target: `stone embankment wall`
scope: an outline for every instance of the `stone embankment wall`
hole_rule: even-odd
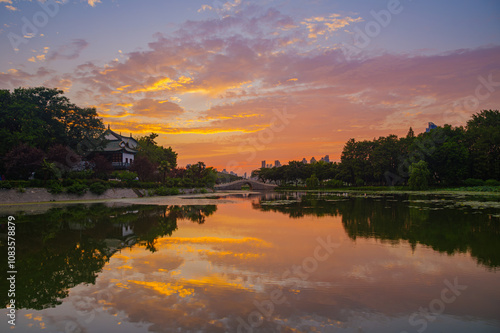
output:
[[[65,193],[57,194],[51,194],[44,188],[26,188],[24,192],[22,192],[16,189],[0,189],[0,203],[6,204],[9,203],[17,203],[63,201],[86,200],[120,199],[123,198],[136,198],[145,195],[146,191],[144,190],[130,189],[109,189],[101,195],[94,194],[88,191],[84,195],[69,194]]]

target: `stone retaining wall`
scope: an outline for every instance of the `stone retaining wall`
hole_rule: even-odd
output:
[[[16,189],[0,189],[0,203],[4,204],[9,203],[47,202],[56,201],[92,200],[114,199],[129,198],[137,198],[139,193],[143,195],[147,192],[144,190],[122,189],[109,189],[101,195],[94,194],[88,191],[84,195],[69,194],[65,193],[57,194],[51,194],[44,188],[26,188],[23,193]]]

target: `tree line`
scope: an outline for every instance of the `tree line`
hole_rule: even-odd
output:
[[[345,143],[341,156],[340,162],[328,163],[321,161],[311,164],[294,161],[280,167],[256,169],[252,174],[264,182],[272,182],[283,186],[301,184],[310,187],[324,186],[337,187],[346,185],[351,186],[386,186],[409,185],[414,189],[423,189],[432,186],[480,185],[486,181],[492,185],[499,185],[500,175],[500,112],[496,110],[482,110],[470,118],[465,126],[452,126],[447,124],[416,135],[411,127],[405,137],[398,137],[392,134],[378,139],[358,141],[352,138]]]

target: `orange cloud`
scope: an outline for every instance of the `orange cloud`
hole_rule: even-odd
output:
[[[254,247],[271,247],[272,245],[264,240],[252,237],[238,238],[231,238],[209,237],[199,237],[189,238],[173,237],[168,238],[163,238],[157,243],[162,244],[224,244],[247,244]]]
[[[147,87],[130,91],[126,93],[133,94],[144,92],[153,92],[167,90],[172,90],[185,87],[193,82],[192,78],[184,76],[180,76],[178,80],[173,80],[167,77],[157,81]]]
[[[165,283],[154,281],[146,281],[128,280],[127,282],[135,284],[140,285],[153,290],[162,295],[166,296],[170,296],[174,294],[182,298],[186,297],[194,293],[193,289],[186,288],[185,289],[183,285],[171,283]]]

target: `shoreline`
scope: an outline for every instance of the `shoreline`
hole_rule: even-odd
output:
[[[254,194],[260,192],[250,191],[224,191],[218,192],[214,191],[210,191],[206,193],[196,193],[191,189],[183,189],[180,194],[165,196],[148,196],[146,190],[129,188],[109,189],[104,193],[99,195],[88,192],[82,195],[64,193],[56,194],[49,193],[46,188],[26,188],[22,193],[15,189],[0,189],[0,206],[18,206],[44,204],[60,204],[114,202],[129,202],[140,203],[145,201],[152,202],[164,202],[168,204],[175,204],[180,201],[192,202],[187,200],[192,200],[198,198],[197,201],[204,198],[216,196],[220,197],[237,194]]]
[[[108,206],[149,205],[176,206],[201,205],[211,205],[225,203],[236,203],[238,199],[226,197],[242,194],[247,195],[261,193],[253,191],[227,191],[203,193],[189,193],[167,196],[146,196],[140,197],[131,189],[118,189],[123,191],[118,191],[111,189],[101,195],[91,194],[87,193],[81,196],[73,194],[60,194],[54,195],[47,192],[46,189],[34,188],[27,188],[25,193],[17,193],[15,197],[26,195],[24,201],[7,201],[7,191],[17,191],[15,190],[0,190],[0,215],[10,215],[25,212],[29,214],[42,213],[50,209],[67,205],[85,204],[89,205],[94,204],[104,204]],[[33,198],[35,194],[38,201],[26,201],[29,197]],[[128,195],[127,197],[115,197],[118,195]],[[106,193],[113,190],[116,193]]]
[[[180,200],[184,204],[188,204],[185,200],[192,200],[198,197],[201,199],[210,196],[227,196],[233,194],[238,194],[263,193],[258,191],[232,190],[228,190],[219,192],[211,190],[205,193],[195,193],[194,189],[180,189],[181,193],[177,195],[161,196],[149,196],[147,190],[141,189],[126,188],[108,189],[105,193],[99,195],[88,192],[82,195],[64,193],[56,194],[49,193],[46,188],[26,188],[22,193],[16,189],[0,189],[0,206],[13,206],[43,204],[61,204],[84,203],[115,202],[129,202],[140,203],[146,200],[149,202],[161,202],[177,204]],[[312,190],[302,189],[278,189],[272,192],[278,193],[295,192],[320,193],[387,194],[432,195],[486,196],[500,196],[500,192],[484,191],[473,191],[445,189],[438,189],[421,191],[399,190],[389,189],[385,190],[364,188],[365,189],[316,189]]]
[[[399,190],[389,189],[385,190],[375,189],[366,189],[368,188],[360,189],[316,189],[312,190],[300,189],[295,190],[291,189],[279,189],[279,188],[275,191],[279,193],[292,192],[322,193],[358,193],[381,194],[398,194],[421,195],[459,195],[482,196],[500,196],[500,192],[486,191],[475,191],[459,190],[445,189],[423,190],[418,191],[406,190]]]

